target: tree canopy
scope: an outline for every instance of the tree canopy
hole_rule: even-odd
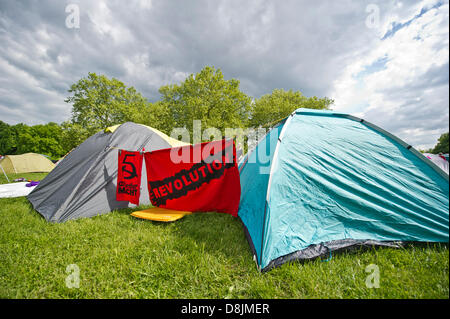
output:
[[[251,127],[270,127],[272,123],[286,117],[297,108],[327,109],[334,101],[328,98],[306,97],[299,91],[276,89],[271,93],[255,99],[241,91],[239,79],[225,79],[221,70],[206,65],[199,73],[189,75],[182,83],[161,86],[159,90],[160,100],[152,103],[146,100],[134,87],[126,85],[117,79],[90,73],[72,85],[68,90],[69,95],[64,101],[72,105],[71,118],[60,124],[50,123],[31,126],[23,124],[11,125],[0,121],[0,154],[20,154],[28,152],[34,152],[47,155],[56,160],[77,146],[90,136],[107,127],[129,121],[149,125],[171,136],[173,128],[186,128],[193,142],[194,121],[201,126],[202,133],[209,128],[217,128],[224,137],[227,128],[236,129],[245,129]],[[199,136],[202,141],[210,140],[210,136]]]
[[[431,153],[436,154],[442,153],[444,154],[448,154],[449,152],[449,132],[443,134],[439,137],[438,142],[435,147],[431,150]]]
[[[16,132],[14,128],[10,125],[1,121],[0,122],[0,155],[9,154],[13,154],[16,150],[17,149],[16,145]]]
[[[158,89],[162,96],[160,107],[164,108],[163,122],[165,127],[164,132],[169,133],[176,127],[186,127],[189,131],[192,138],[193,130],[193,120],[200,120],[202,129],[213,127],[219,129],[222,133],[227,128],[245,128],[251,111],[251,98],[241,91],[239,87],[240,83],[237,79],[225,80],[221,70],[213,67],[206,67],[198,73],[189,75],[181,84],[166,85]]]
[[[148,106],[147,100],[133,87],[128,87],[120,81],[114,78],[110,79],[103,75],[98,76],[94,73],[89,73],[87,78],[82,78],[76,83],[72,85],[68,92],[72,94],[64,101],[73,104],[72,111],[71,124],[77,125],[91,135],[102,129],[110,126],[128,121],[138,122]]]
[[[322,98],[312,97],[309,98],[304,96],[300,91],[294,91],[292,90],[286,91],[282,89],[274,89],[271,94],[267,94],[256,100],[254,104],[248,126],[252,127],[256,127],[260,126],[265,127],[270,127],[273,123],[282,119],[290,115],[295,110],[299,108],[324,109],[328,109],[334,102],[333,100],[326,97]]]
[[[20,123],[16,125],[9,125],[0,121],[0,154],[21,154],[30,152],[47,155],[53,159],[56,159],[62,156],[66,153],[62,143],[62,128],[56,123],[51,122],[46,124],[42,124],[31,126]]]

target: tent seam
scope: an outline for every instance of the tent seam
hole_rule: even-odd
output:
[[[17,172],[16,168],[14,164],[14,162],[10,157],[10,161],[15,173],[16,175],[17,173]]]
[[[291,120],[296,112],[297,111],[293,111],[287,119],[282,129],[281,130],[274,153],[273,159],[270,170],[268,183],[266,191],[266,196],[264,214],[263,222],[263,226],[261,242],[260,261],[260,268],[262,267],[262,263],[263,251],[264,241],[266,218],[267,207],[269,202],[270,190],[273,171],[273,169],[275,165],[278,158],[278,154],[280,143],[281,145],[282,138],[286,130],[289,125]]]

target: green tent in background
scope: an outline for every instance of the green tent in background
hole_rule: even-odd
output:
[[[0,164],[5,172],[5,173],[10,174],[26,173],[43,172],[50,172],[55,166],[49,159],[42,155],[34,153],[27,153],[19,155],[6,155],[0,162]]]

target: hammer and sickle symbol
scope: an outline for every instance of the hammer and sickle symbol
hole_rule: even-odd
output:
[[[131,171],[126,169],[125,165],[122,166],[122,171],[129,174],[128,176],[124,176],[124,179],[132,179],[138,176],[137,173],[135,165],[133,163],[129,162],[126,161],[128,156],[133,157],[136,155],[132,154],[126,154],[124,158],[123,163],[124,164],[130,165],[132,170]]]

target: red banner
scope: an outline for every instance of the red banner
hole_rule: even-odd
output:
[[[143,155],[142,153],[122,150],[119,150],[118,163],[118,173],[117,184],[116,199],[119,201],[128,201],[134,204],[139,205],[141,178]]]
[[[208,212],[213,211],[227,213],[237,217],[240,195],[240,182],[236,159],[236,150],[234,141],[230,139],[161,150],[145,153],[149,195],[151,201],[154,206],[177,210],[197,212]]]

